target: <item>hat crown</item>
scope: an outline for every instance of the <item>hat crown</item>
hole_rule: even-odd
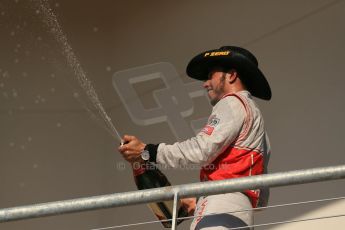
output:
[[[243,48],[235,46],[223,46],[218,49],[220,50],[229,50],[233,52],[241,54],[258,67],[258,62],[255,56],[249,51]]]

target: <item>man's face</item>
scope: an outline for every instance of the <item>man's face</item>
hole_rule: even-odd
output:
[[[225,92],[225,79],[226,73],[224,73],[221,69],[217,68],[215,68],[209,72],[208,78],[209,79],[204,82],[203,87],[207,90],[208,96],[210,99],[211,105],[213,106],[224,96]]]

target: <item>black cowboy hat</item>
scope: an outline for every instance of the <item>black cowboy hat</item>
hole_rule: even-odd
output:
[[[254,96],[266,100],[270,100],[272,95],[270,87],[268,82],[263,74],[258,67],[258,61],[252,53],[245,49],[240,47],[232,46],[225,46],[218,49],[211,50],[201,53],[193,58],[189,63],[186,71],[188,76],[195,79],[204,81],[208,79],[208,75],[210,70],[215,67],[220,67],[225,70],[236,69],[238,72],[241,80],[247,88],[250,93]]]

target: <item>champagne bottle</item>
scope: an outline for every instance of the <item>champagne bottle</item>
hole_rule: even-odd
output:
[[[165,175],[159,170],[157,168],[154,164],[150,162],[146,162],[146,163],[139,166],[137,165],[133,165],[139,167],[133,167],[133,173],[136,185],[139,190],[169,186],[171,185]],[[162,225],[166,228],[171,228],[173,222],[168,219],[172,219],[173,207],[173,201],[165,201],[161,202],[147,204],[157,218],[161,221]],[[178,217],[184,217],[188,216],[187,210],[181,206],[180,201],[178,204]],[[177,220],[177,224],[179,224],[184,220]]]

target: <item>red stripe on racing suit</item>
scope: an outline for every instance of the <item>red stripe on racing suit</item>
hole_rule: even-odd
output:
[[[264,162],[262,155],[254,150],[240,149],[234,146],[230,146],[228,149],[209,165],[203,167],[200,172],[200,181],[231,179],[229,178],[237,178],[246,176],[257,175],[263,174],[264,170],[263,166]],[[260,191],[258,190],[247,190],[243,191],[250,199],[253,207],[257,207]]]

